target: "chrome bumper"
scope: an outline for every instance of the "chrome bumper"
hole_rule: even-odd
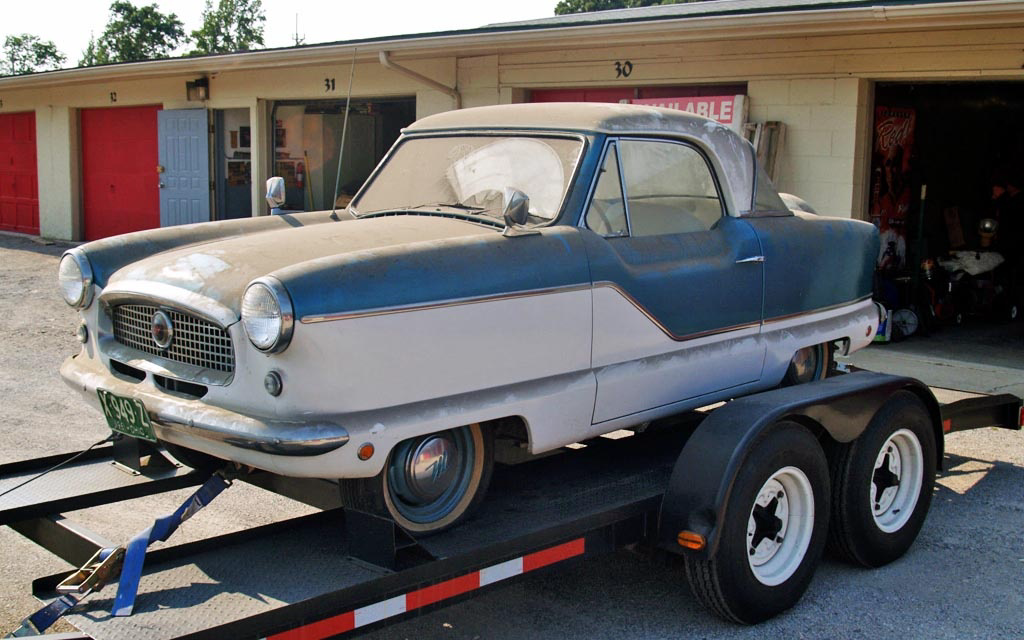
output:
[[[91,369],[78,360],[78,355],[65,360],[60,369],[61,376],[67,384],[83,394],[90,403],[100,408],[96,389],[101,388],[117,395],[137,398],[143,402],[158,437],[167,432],[269,454],[285,456],[316,456],[336,450],[349,442],[349,433],[342,426],[329,422],[293,422],[268,420],[210,406],[198,401],[169,396],[143,384],[126,382],[101,369]]]

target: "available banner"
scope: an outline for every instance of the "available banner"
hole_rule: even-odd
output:
[[[730,96],[673,97],[653,98],[635,98],[628,101],[633,104],[647,105],[681,110],[715,120],[727,126],[742,135],[746,117],[746,95],[732,95]]]
[[[916,114],[914,109],[877,106],[875,112],[874,143],[873,148],[870,217],[880,231],[881,243],[877,266],[884,270],[900,269],[906,266],[907,223],[913,196],[910,161],[913,149]]]

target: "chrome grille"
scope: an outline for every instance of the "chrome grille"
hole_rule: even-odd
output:
[[[157,346],[151,335],[152,317],[159,307],[148,305],[123,304],[113,308],[113,320],[114,337],[120,344],[181,363],[231,373],[234,369],[234,356],[231,341],[226,331],[210,322],[176,310],[162,309],[170,317],[174,332],[172,344],[165,350]]]

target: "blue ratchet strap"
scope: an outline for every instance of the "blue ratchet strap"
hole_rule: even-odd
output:
[[[212,476],[173,513],[157,519],[152,526],[141,532],[128,543],[124,556],[118,589],[112,614],[116,616],[126,616],[132,614],[145,556],[149,544],[158,540],[165,541],[181,524],[207,505],[232,483],[218,472]],[[24,620],[19,628],[6,637],[10,638],[40,635],[57,620],[69,612],[81,601],[93,592],[101,589],[108,575],[96,576],[97,571],[103,571],[102,567],[118,561],[110,556],[120,551],[120,547],[101,549],[87,565],[68,578],[65,582],[82,580],[80,595],[65,593]],[[109,559],[112,563],[104,563]]]
[[[215,474],[174,512],[157,519],[152,526],[141,532],[128,543],[112,614],[116,616],[130,616],[133,609],[147,548],[155,541],[165,541],[181,524],[207,505],[226,488],[230,486],[230,482],[219,474]]]
[[[42,634],[47,629],[58,619],[72,609],[91,592],[87,592],[78,598],[72,594],[62,594],[55,600],[37,611],[29,617],[23,620],[19,628],[6,637],[10,638],[36,636]]]

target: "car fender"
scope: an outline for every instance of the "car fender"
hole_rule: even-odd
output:
[[[697,533],[706,540],[703,549],[694,552],[710,559],[716,553],[731,491],[748,455],[759,438],[781,420],[789,420],[806,425],[819,437],[841,443],[853,441],[864,431],[872,418],[893,393],[907,389],[922,399],[929,411],[936,432],[937,454],[936,465],[940,465],[943,454],[941,423],[938,403],[925,385],[916,379],[870,372],[858,372],[811,383],[769,391],[734,400],[714,411],[699,426],[684,447],[675,464],[660,510],[657,537],[658,546],[677,553],[692,552],[678,545],[677,536],[682,530]]]

